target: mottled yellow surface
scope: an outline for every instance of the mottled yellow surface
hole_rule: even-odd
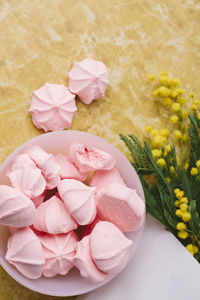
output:
[[[167,118],[150,97],[150,88],[146,79],[149,73],[167,69],[171,75],[178,77],[182,80],[182,85],[188,92],[191,90],[198,94],[200,73],[200,0],[170,0],[166,1],[150,0],[81,0],[23,0],[0,0],[0,164],[17,147],[31,138],[42,133],[34,127],[27,112],[33,90],[38,88],[46,82],[67,84],[67,73],[71,68],[75,60],[79,61],[88,56],[103,62],[109,67],[110,83],[104,100],[94,102],[89,107],[78,101],[78,109],[71,128],[75,130],[83,130],[103,137],[125,152],[124,147],[118,138],[118,133],[134,133],[141,137],[144,133],[144,126],[147,122],[159,127],[167,122]],[[32,299],[55,299],[55,297],[43,296],[32,292],[16,283],[0,268],[0,299]]]

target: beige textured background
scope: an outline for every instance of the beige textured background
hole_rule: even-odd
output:
[[[152,0],[81,0],[6,0],[0,0],[0,164],[17,147],[31,138],[42,133],[34,127],[27,112],[33,90],[38,88],[46,82],[67,84],[67,74],[75,60],[79,61],[88,56],[103,62],[108,66],[110,75],[110,84],[104,100],[95,102],[89,106],[84,105],[78,101],[78,111],[74,119],[72,129],[86,131],[103,137],[125,152],[124,147],[118,137],[118,133],[135,133],[141,138],[144,134],[144,124],[150,123],[156,126],[164,126],[167,121],[167,117],[162,110],[152,102],[150,95],[150,88],[146,78],[149,73],[167,69],[172,76],[179,77],[182,81],[182,86],[187,92],[193,91],[198,94],[200,73],[200,0],[170,0],[166,1]],[[0,268],[0,300],[16,300],[55,299],[55,297],[42,296],[22,287],[9,277],[4,271]]]

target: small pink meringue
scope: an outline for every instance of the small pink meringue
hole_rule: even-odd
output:
[[[97,201],[97,208],[99,216],[104,220],[111,222],[117,226],[122,232],[126,232],[135,231],[139,229],[142,224],[145,212],[145,204],[143,200],[138,196],[136,191],[118,183],[114,183],[110,185],[109,189],[105,191],[101,198]]]
[[[81,182],[73,179],[63,179],[58,185],[58,191],[61,198],[64,202],[68,210],[79,225],[85,225],[91,223],[94,219],[96,215],[96,207],[94,198],[94,194],[95,188],[93,187],[89,187]]]
[[[36,208],[41,204],[43,203],[41,202],[43,202],[45,197],[45,193],[43,193],[43,194],[37,197],[33,198],[30,199],[33,201],[33,202]]]
[[[27,197],[31,198],[35,198],[41,195],[44,191],[46,187],[46,182],[39,168],[37,168],[33,161],[29,158],[29,156],[25,154],[21,154],[16,157],[13,161],[7,174],[12,186],[13,187],[25,194]]]
[[[54,196],[48,200],[42,203],[37,209],[37,214],[33,225],[36,230],[52,234],[68,233],[67,232],[77,229],[78,226],[74,219],[72,218],[64,204],[58,197]]]
[[[109,83],[108,74],[108,70],[106,66],[101,62],[90,58],[86,58],[80,62],[75,62],[73,67],[68,74],[69,78],[69,90],[77,95],[84,104],[90,104],[94,100],[103,98]]]
[[[96,188],[95,195],[96,200],[98,201],[99,198],[103,195],[104,191],[108,190],[111,184],[116,183],[120,184],[121,185],[125,185],[125,183],[119,172],[117,168],[115,168],[108,170],[104,171],[100,170],[94,172],[89,185]]]
[[[19,228],[25,227],[30,225],[33,224],[36,214],[36,209],[33,203],[29,198],[19,191],[9,186],[4,185],[0,185],[0,224],[14,227]]]
[[[116,162],[114,157],[110,154],[94,147],[87,146],[82,143],[76,143],[72,144],[69,150],[69,157],[72,162],[79,168],[80,172],[87,172],[95,170],[109,170],[113,168],[115,166]]]
[[[55,84],[45,83],[45,85],[33,92],[33,95],[29,112],[32,118],[33,123],[37,128],[42,129],[46,132],[51,131],[60,130],[68,128],[71,126],[73,117],[77,109],[75,101],[75,97],[68,89],[68,88],[61,84]]]
[[[73,259],[75,255],[76,243],[77,245],[78,238],[76,233],[72,231],[66,234],[53,235],[45,234],[39,234],[38,236],[42,245],[44,253],[45,259],[45,264],[43,272],[44,277],[52,277],[57,275],[58,274],[62,275],[66,275],[71,269],[73,266]]]
[[[38,146],[34,146],[25,150],[28,155],[35,163],[41,170],[46,180],[46,185],[47,189],[51,189],[55,188],[60,180],[59,171],[60,171],[60,167],[55,161],[55,159],[53,155],[48,153]]]
[[[91,255],[90,240],[90,236],[88,235],[78,242],[76,248],[76,254],[74,257],[73,262],[75,266],[79,269],[81,275],[86,281],[88,280],[94,282],[98,282],[102,281],[106,278],[107,274],[104,273],[98,269],[93,260]]]
[[[42,275],[44,264],[45,263],[43,250],[40,243],[39,239],[29,227],[25,228],[19,229],[12,234],[8,241],[8,249],[5,257],[8,262],[15,266],[19,272],[23,274],[26,277],[30,279],[38,279]]]
[[[71,162],[69,158],[65,155],[60,153],[60,154],[55,155],[55,159],[56,163],[60,166],[59,176],[60,174],[61,179],[74,179],[82,181],[84,181],[86,180],[88,176],[88,172],[82,173],[79,170],[76,166],[76,165]]]
[[[102,271],[109,274],[117,274],[122,271],[127,263],[130,254],[131,244],[132,246],[132,241],[126,238],[120,230],[113,224],[105,221],[102,221],[97,223],[92,232],[90,236],[91,238],[91,251],[92,257],[97,267]]]

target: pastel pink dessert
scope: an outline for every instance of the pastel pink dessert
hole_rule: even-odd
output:
[[[73,264],[73,259],[75,255],[76,243],[77,245],[78,238],[76,233],[72,231],[66,234],[53,235],[47,234],[39,234],[38,236],[42,245],[44,253],[45,259],[45,263],[44,267],[43,274],[46,277],[52,277],[57,275],[58,274],[62,275],[66,275],[71,269],[74,265]]]
[[[38,146],[34,146],[27,149],[26,150],[27,155],[30,157],[41,170],[44,177],[45,177],[47,189],[51,189],[55,188],[60,180],[59,172],[61,167],[57,164],[53,155],[48,153],[40,147]]]
[[[61,198],[64,202],[68,210],[79,225],[83,225],[90,224],[94,219],[96,215],[96,206],[94,198],[94,194],[95,188],[93,187],[89,187],[81,182],[73,179],[63,179],[58,185],[58,191]]]
[[[65,155],[60,153],[55,156],[55,160],[56,162],[60,167],[59,176],[60,174],[61,179],[74,179],[82,181],[82,182],[86,180],[88,176],[88,172],[80,172],[79,170],[74,163],[71,162],[69,158]]]
[[[75,97],[68,89],[68,88],[61,84],[55,84],[45,83],[45,85],[38,89],[33,92],[33,96],[31,102],[31,106],[29,112],[32,118],[33,123],[37,128],[42,129],[46,132],[51,131],[60,130],[68,128],[71,126],[73,117],[77,109],[75,101]]]
[[[106,190],[97,203],[97,210],[100,217],[104,220],[111,222],[117,226],[122,232],[126,232],[135,231],[139,229],[143,222],[145,211],[145,205],[144,201],[140,198],[135,190],[129,188],[124,185],[121,185],[117,183],[110,184],[109,190]]]
[[[33,202],[36,208],[41,204],[43,203],[41,202],[43,202],[45,197],[45,193],[43,193],[43,194],[37,197],[33,198],[30,199],[33,201]]]
[[[108,70],[106,66],[101,62],[90,58],[86,58],[80,62],[75,62],[73,67],[68,74],[69,78],[69,90],[77,95],[84,104],[90,104],[93,100],[98,99],[102,99],[107,88],[109,84],[108,74]]]
[[[121,185],[125,185],[125,183],[118,170],[116,169],[118,168],[114,168],[109,170],[103,171],[102,170],[94,171],[93,175],[90,181],[90,186],[94,187],[96,188],[95,195],[97,197],[95,197],[97,201],[103,195],[104,191],[108,190],[111,184],[116,183],[120,184]]]
[[[90,236],[91,238],[91,251],[92,257],[98,269],[106,273],[111,274],[117,274],[123,270],[127,263],[130,254],[130,250],[133,242],[125,237],[121,231],[113,223],[102,221],[97,223],[92,232]]]
[[[12,234],[9,238],[7,247],[9,247],[5,256],[9,263],[10,263],[16,267],[18,271],[22,273],[26,277],[30,279],[37,279],[41,277],[45,263],[43,250],[40,243],[39,239],[29,227],[25,228],[19,229]]]
[[[72,218],[64,204],[58,197],[54,196],[48,200],[42,203],[37,209],[37,214],[35,220],[33,224],[34,228],[38,230],[38,231],[42,231],[47,233],[54,234],[66,233],[73,230],[77,229],[78,226],[74,219]]]
[[[95,170],[109,170],[113,168],[115,166],[116,162],[114,157],[110,154],[94,147],[84,145],[83,143],[76,143],[72,144],[69,150],[69,157],[72,162],[79,168],[80,172],[87,172]]]
[[[81,275],[86,281],[88,280],[94,282],[98,282],[102,281],[106,278],[107,274],[104,273],[98,269],[93,260],[91,255],[90,240],[90,236],[88,235],[78,242],[76,248],[76,253],[73,260],[74,265],[79,269]]]
[[[10,167],[10,169],[7,173],[7,175],[11,183],[12,187],[20,191],[30,198],[35,198],[41,195],[44,191],[46,187],[46,182],[39,168],[38,169],[32,160],[31,160],[27,154],[21,154],[16,157],[13,161]]]
[[[36,214],[36,209],[33,203],[29,198],[19,191],[9,186],[4,185],[0,185],[0,224],[18,228],[29,226],[33,224]]]
[[[87,225],[81,226],[80,231],[80,235],[79,235],[81,239],[86,236],[90,234],[94,228],[97,223],[101,221],[102,221],[102,218],[101,220],[99,216],[98,213],[92,223]]]

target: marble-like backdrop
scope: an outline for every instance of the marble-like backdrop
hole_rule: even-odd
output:
[[[199,0],[170,0],[166,1],[152,0],[58,0],[0,0],[0,164],[17,147],[31,138],[42,133],[34,127],[27,112],[33,90],[37,89],[46,82],[67,84],[67,73],[71,68],[74,61],[79,61],[88,56],[103,62],[108,66],[110,75],[110,85],[103,100],[94,102],[89,107],[78,101],[78,111],[74,119],[71,129],[87,131],[104,138],[126,153],[125,149],[118,136],[119,131],[125,134],[134,133],[142,138],[144,134],[144,127],[146,123],[163,126],[168,122],[167,115],[152,101],[150,85],[147,81],[147,74],[166,69],[172,75],[181,79],[183,88],[188,92],[194,91],[198,96],[200,72],[200,4]],[[54,299],[54,297],[43,296],[22,287],[9,277],[4,271],[0,268],[0,299],[10,299],[15,300]]]

